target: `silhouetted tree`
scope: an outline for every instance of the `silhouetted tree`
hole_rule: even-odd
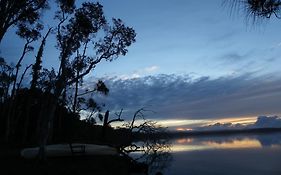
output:
[[[4,103],[6,101],[9,96],[9,90],[11,85],[14,80],[14,76],[13,73],[14,67],[10,65],[6,62],[4,58],[0,57],[0,102]]]
[[[26,67],[21,76],[19,83],[17,85],[17,89],[20,89],[22,84],[22,82],[28,70],[32,65],[33,67],[33,64],[31,64],[27,66]]]
[[[20,57],[17,62],[15,66],[15,71],[13,80],[13,84],[11,90],[11,99],[9,102],[8,108],[6,114],[5,114],[7,119],[6,134],[6,138],[8,141],[11,133],[12,132],[14,132],[15,128],[16,127],[12,127],[17,125],[16,121],[15,110],[17,102],[14,98],[17,92],[17,87],[20,87],[20,84],[18,82],[19,71],[20,71],[21,64],[27,53],[33,51],[34,48],[30,45],[35,41],[41,36],[40,32],[43,28],[43,26],[42,25],[37,23],[35,26],[29,27],[23,24],[19,24],[18,26],[18,30],[16,33],[23,39],[25,39],[25,43]],[[26,71],[24,71],[23,75],[24,75]],[[17,82],[19,86],[17,86]],[[22,81],[22,80],[23,79],[19,80]]]
[[[78,86],[76,81],[75,83],[75,87],[72,108],[72,112],[74,113],[78,113],[82,110],[87,111],[90,113],[86,117],[87,120],[94,120],[91,118],[95,115],[94,114],[98,112],[98,113],[101,112],[103,104],[97,104],[93,98],[90,98],[86,99],[87,96],[92,96],[93,93],[101,93],[102,95],[106,95],[109,93],[109,89],[106,86],[103,81],[99,80],[98,81],[95,85],[92,90],[86,89],[85,92],[78,93]],[[80,79],[80,83],[79,86],[83,85],[82,84],[82,82]]]
[[[16,34],[21,38],[25,40],[25,44],[21,55],[17,62],[15,67],[15,71],[13,80],[13,84],[10,91],[10,86],[7,91],[7,93],[11,92],[11,96],[12,100],[10,100],[7,109],[6,113],[5,113],[7,121],[6,128],[6,136],[8,141],[10,133],[13,129],[12,125],[16,125],[14,123],[15,115],[14,117],[15,111],[15,106],[17,102],[13,99],[16,93],[16,88],[20,87],[21,79],[17,86],[17,80],[21,64],[26,54],[34,49],[31,45],[31,43],[37,40],[40,36],[40,32],[43,28],[43,26],[39,20],[43,10],[47,8],[48,5],[46,0],[0,0],[0,44],[8,29],[11,27],[17,26],[17,30]],[[27,69],[23,72],[26,73]],[[24,75],[20,76],[23,77]]]
[[[43,54],[45,43],[46,45],[46,40],[48,36],[52,29],[53,28],[49,28],[48,32],[46,34],[43,38],[41,42],[41,44],[38,51],[36,56],[36,60],[33,66],[32,67],[32,78],[31,85],[30,89],[35,89],[38,83],[38,80],[40,75],[40,71],[42,67],[41,65],[42,61]]]
[[[40,150],[40,157],[44,159],[44,151],[46,143],[52,136],[54,121],[60,123],[64,120],[66,108],[77,123],[81,109],[89,111],[89,115],[86,121],[87,125],[92,126],[97,116],[101,121],[103,117],[100,113],[102,107],[91,98],[85,98],[85,95],[98,92],[107,95],[109,91],[104,82],[99,80],[94,87],[91,87],[83,92],[79,90],[83,83],[83,79],[87,75],[103,60],[112,61],[127,53],[127,49],[135,40],[136,34],[133,28],[126,26],[122,20],[113,18],[110,22],[104,17],[102,4],[97,3],[87,2],[83,3],[78,7],[75,6],[75,0],[55,0],[59,8],[54,16],[58,23],[54,30],[49,29],[39,44],[35,62],[26,67],[20,77],[22,63],[28,52],[34,51],[32,44],[41,37],[41,33],[44,23],[40,23],[40,18],[42,11],[48,7],[48,0],[16,0],[10,1],[4,0],[0,0],[0,42],[10,27],[17,27],[17,35],[25,41],[22,52],[15,66],[8,65],[3,58],[0,59],[0,89],[1,117],[5,116],[3,120],[5,124],[1,125],[6,132],[6,136],[23,143],[27,143],[30,138],[39,138]],[[56,47],[59,51],[59,70],[42,68],[42,61],[44,48],[47,43],[46,40],[50,33],[56,33],[57,45]],[[21,89],[21,84],[25,75],[32,65],[30,88]],[[74,92],[70,91],[74,86]],[[32,127],[34,133],[30,132]],[[71,95],[71,100],[67,100]]]
[[[0,44],[5,34],[9,28],[14,26],[18,26],[19,30],[19,32],[23,28],[29,28],[34,25],[36,25],[36,24],[40,18],[42,11],[47,8],[48,4],[47,5],[47,0],[0,0]]]
[[[157,124],[157,122],[145,119],[145,112],[150,111],[142,108],[135,112],[133,116],[132,121],[124,124],[125,128],[129,130],[132,135],[128,137],[130,137],[137,140],[137,144],[133,143],[133,140],[130,140],[130,138],[126,138],[131,142],[127,145],[122,145],[120,149],[126,155],[133,152],[137,152],[140,153],[133,157],[133,161],[138,161],[142,162],[146,165],[150,165],[149,166],[150,173],[157,170],[161,170],[169,165],[172,158],[170,152],[170,148],[171,146],[169,142],[169,137],[167,136],[167,132],[166,128],[162,127],[163,126]],[[138,120],[138,122],[135,121]]]
[[[61,8],[56,17],[59,21],[57,29],[57,45],[60,51],[60,67],[55,79],[55,84],[53,92],[45,101],[40,114],[40,118],[42,119],[40,149],[41,158],[44,158],[44,150],[48,139],[52,124],[54,120],[56,107],[60,98],[61,98],[67,87],[70,86],[90,73],[96,66],[99,63],[103,60],[112,61],[120,55],[125,55],[127,52],[127,47],[131,45],[135,40],[136,33],[132,28],[128,27],[119,19],[113,19],[111,24],[107,22],[103,14],[102,6],[98,3],[83,3],[81,7],[76,9],[72,2],[70,8],[66,8],[63,4],[59,7]],[[95,50],[93,51],[94,55],[88,56],[83,56],[88,59],[85,65],[84,65],[81,73],[75,74],[71,65],[72,60],[76,58],[75,53],[82,49],[83,51],[87,42],[91,43]]]
[[[21,65],[22,62],[24,58],[27,53],[34,50],[34,46],[33,48],[30,44],[35,41],[41,36],[40,31],[43,28],[41,24],[40,26],[39,24],[34,28],[32,28],[30,29],[25,26],[21,25],[20,24],[19,29],[17,32],[18,35],[22,38],[26,40],[22,53],[20,57],[17,62],[16,66],[15,78],[12,89],[11,96],[13,97],[15,94],[16,90],[16,86],[18,75]]]
[[[227,0],[225,1],[229,6],[230,4],[230,8],[236,10],[241,10],[241,9],[246,13],[246,17],[248,18],[252,18],[254,22],[259,19],[267,19],[272,17],[273,16],[279,19],[281,18],[280,14],[281,2],[280,0]]]

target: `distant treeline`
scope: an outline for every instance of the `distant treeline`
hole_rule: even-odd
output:
[[[281,128],[253,128],[251,129],[241,129],[225,130],[221,130],[203,131],[179,131],[172,131],[167,133],[168,136],[172,138],[173,137],[177,137],[194,136],[205,136],[222,135],[228,135],[245,134],[261,134],[272,133],[281,132]]]

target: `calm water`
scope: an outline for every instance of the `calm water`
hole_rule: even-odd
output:
[[[211,137],[192,137],[180,138],[171,140],[170,157],[162,159],[159,164],[163,166],[161,171],[164,175],[228,175],[281,175],[281,133],[276,133],[274,134],[244,135],[217,136]],[[157,170],[150,170],[151,174],[155,174],[160,168]]]

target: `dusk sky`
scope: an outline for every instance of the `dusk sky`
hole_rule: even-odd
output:
[[[133,27],[137,33],[136,42],[130,47],[127,55],[112,62],[102,62],[86,79],[85,88],[90,87],[98,79],[103,79],[110,90],[109,97],[96,96],[97,101],[105,103],[105,110],[109,109],[113,113],[123,108],[125,118],[129,119],[137,109],[144,107],[155,112],[147,112],[147,118],[159,121],[161,125],[179,128],[192,128],[217,122],[223,123],[228,122],[245,124],[254,122],[257,116],[264,115],[281,115],[281,37],[280,33],[281,21],[274,18],[253,24],[251,20],[245,19],[245,14],[236,12],[230,14],[230,8],[222,5],[225,0],[179,0],[175,1],[161,0],[143,0],[139,1],[125,0],[115,1],[111,0],[101,0],[100,2],[104,7],[105,16],[109,19],[113,17],[122,19],[127,25]],[[10,30],[4,38],[0,48],[0,55],[6,58],[10,62],[15,61],[19,57],[23,42],[15,36],[14,31]],[[58,52],[55,48],[55,37],[51,36],[47,42],[47,48],[44,53],[43,66],[49,68],[58,66]],[[34,61],[36,52],[27,57],[22,67]],[[51,26],[55,24],[47,12],[43,19]]]

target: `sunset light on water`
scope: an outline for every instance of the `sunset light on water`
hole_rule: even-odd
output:
[[[245,138],[240,140],[236,139],[229,141],[204,141],[197,141],[201,139],[184,138],[180,138],[182,139],[176,139],[171,149],[173,152],[188,151],[200,150],[215,149],[235,149],[254,148],[261,148],[262,146],[258,140]]]

